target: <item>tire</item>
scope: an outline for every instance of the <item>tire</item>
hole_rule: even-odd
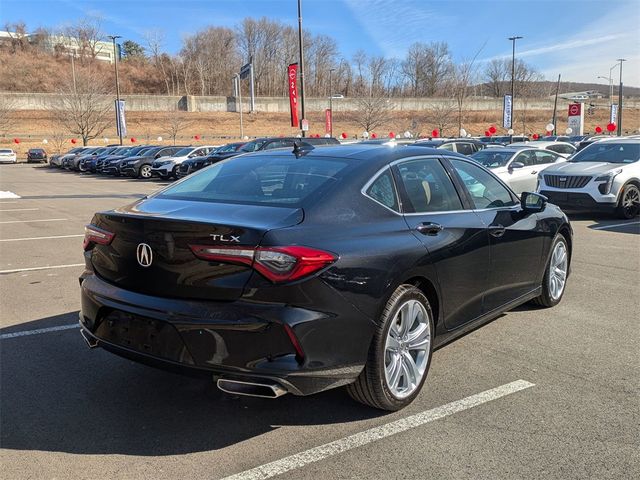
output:
[[[396,411],[408,405],[417,397],[426,379],[432,357],[434,328],[433,314],[428,300],[419,289],[411,285],[401,285],[392,294],[385,307],[373,337],[364,369],[354,383],[347,386],[347,391],[354,400],[377,409],[392,411]],[[410,340],[404,343],[413,331],[416,334],[420,328],[427,330],[419,336],[415,336],[414,344],[425,343],[420,350],[411,348]],[[412,313],[404,318],[412,318],[404,328],[401,310]],[[410,355],[416,370],[404,369],[408,364],[406,355]],[[414,306],[420,311],[415,318],[412,310]],[[387,342],[393,342],[400,347],[395,349]],[[397,378],[395,382],[387,379],[388,375]],[[396,333],[389,334],[392,327]],[[418,379],[418,370],[423,371]],[[407,388],[402,391],[402,384]],[[409,382],[412,377],[416,381]],[[400,342],[391,339],[398,338]]]
[[[140,167],[138,174],[138,178],[148,179],[152,178],[151,169],[151,165],[145,164]]]
[[[562,234],[558,234],[554,240],[546,267],[541,287],[542,291],[541,295],[531,300],[531,303],[548,308],[557,305],[562,299],[565,290],[569,270],[570,252],[566,238]],[[563,266],[556,262],[558,259],[556,256],[556,249],[564,250],[564,276],[562,286],[557,291],[553,286],[552,274],[556,282],[560,281],[561,274],[557,273],[552,273],[552,269],[555,265],[562,271]]]
[[[640,188],[634,184],[625,185],[621,194],[619,204],[616,210],[616,214],[619,218],[626,219],[631,219],[640,214]]]

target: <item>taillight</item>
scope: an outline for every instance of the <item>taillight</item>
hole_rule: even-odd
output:
[[[302,246],[270,247],[260,247],[256,249],[237,247],[190,245],[192,252],[199,258],[206,260],[240,264],[250,266],[274,283],[286,282],[296,280],[314,273],[318,271],[337,260],[337,256],[329,252]]]
[[[94,225],[85,225],[85,235],[83,245],[84,251],[89,250],[92,246],[96,244],[105,245],[109,245],[112,241],[115,235],[115,234],[102,229]]]

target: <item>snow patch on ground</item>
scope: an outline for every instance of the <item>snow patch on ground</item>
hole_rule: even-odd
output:
[[[8,191],[0,191],[0,199],[17,199],[21,198],[20,196],[12,192]]]

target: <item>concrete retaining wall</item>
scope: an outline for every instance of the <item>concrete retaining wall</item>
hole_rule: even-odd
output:
[[[127,111],[166,111],[179,110],[193,112],[237,112],[236,98],[221,96],[173,96],[151,95],[123,95],[122,98],[126,101]],[[0,101],[6,100],[17,110],[47,110],[53,108],[59,101],[59,95],[44,93],[14,93],[0,92]],[[452,100],[439,98],[389,98],[390,103],[396,111],[428,109],[435,105],[453,104]],[[289,102],[287,98],[279,97],[258,97],[255,102],[257,112],[289,113]],[[465,111],[493,111],[502,109],[502,98],[470,97],[465,102]],[[553,98],[528,99],[527,110],[547,110],[553,108]],[[335,111],[351,111],[357,109],[357,99],[351,98],[335,99],[333,103]],[[307,98],[305,103],[306,111],[321,111],[328,108],[328,100],[324,98]],[[626,99],[625,108],[640,108],[640,99]],[[565,100],[558,100],[558,112],[566,112],[569,102]],[[249,98],[243,96],[242,101],[245,111],[249,110]],[[606,106],[609,102],[605,99],[593,100],[598,106]],[[516,97],[516,110],[524,108],[523,102]],[[103,100],[111,102],[114,97],[105,95]]]

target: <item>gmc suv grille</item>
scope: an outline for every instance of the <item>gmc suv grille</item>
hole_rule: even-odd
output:
[[[592,177],[588,176],[581,176],[559,175],[544,175],[545,182],[548,186],[556,188],[561,188],[574,189],[583,188],[590,181]]]

